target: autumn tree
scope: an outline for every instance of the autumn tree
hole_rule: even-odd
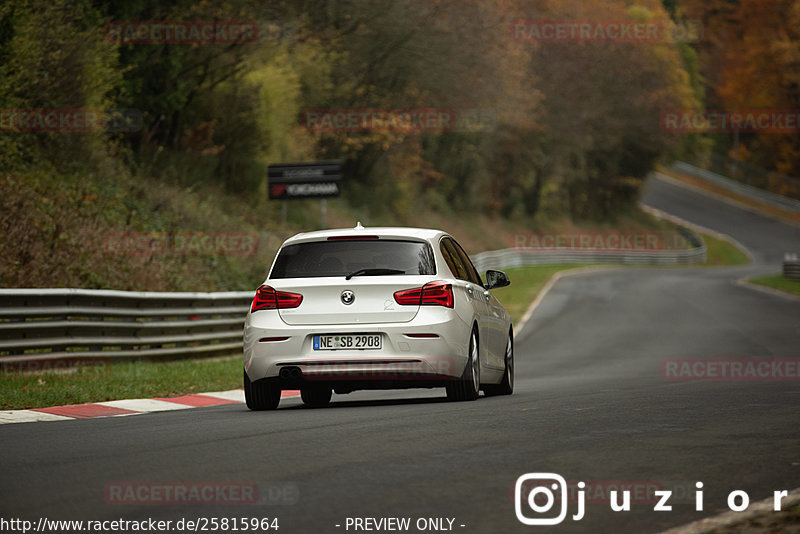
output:
[[[706,89],[705,105],[708,110],[718,111],[778,110],[787,111],[800,109],[800,9],[800,3],[795,0],[778,0],[767,2],[756,0],[679,0],[679,9],[689,17],[702,22],[703,32],[697,46]],[[764,168],[795,176],[800,176],[800,138],[796,134],[763,132],[739,134],[740,148],[734,152],[734,134],[713,135],[716,152],[747,159]]]

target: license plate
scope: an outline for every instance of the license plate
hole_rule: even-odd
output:
[[[381,336],[378,334],[353,334],[351,335],[317,335],[313,337],[313,350],[370,350],[381,349]]]

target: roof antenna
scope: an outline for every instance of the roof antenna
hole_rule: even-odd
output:
[[[357,230],[363,230],[364,228],[361,223],[362,222],[358,221],[357,224],[354,229]]]

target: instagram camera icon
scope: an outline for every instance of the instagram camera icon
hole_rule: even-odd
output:
[[[554,473],[528,473],[519,477],[516,482],[514,495],[516,516],[521,523],[528,525],[554,525],[562,523],[567,515],[566,480],[561,476]],[[556,503],[557,497],[557,492],[560,509],[558,515],[554,517],[527,517],[523,511],[523,503],[527,504],[528,508],[537,514],[546,514],[551,511]],[[537,482],[527,493],[527,489],[531,486],[531,482]],[[541,500],[536,498],[541,495],[545,503],[540,504]],[[522,494],[526,491],[527,495]]]

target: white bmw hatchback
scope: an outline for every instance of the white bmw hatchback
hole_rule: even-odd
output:
[[[303,402],[316,407],[329,404],[333,392],[344,394],[360,389],[445,388],[450,400],[475,400],[482,389],[486,395],[507,395],[513,392],[514,378],[513,331],[509,314],[489,290],[510,284],[504,272],[487,270],[485,284],[462,247],[449,234],[436,230],[405,228],[364,228],[360,224],[353,229],[320,231],[300,234],[288,239],[278,251],[266,281],[257,290],[244,326],[244,389],[247,406],[253,410],[276,409],[283,390],[300,389]]]

